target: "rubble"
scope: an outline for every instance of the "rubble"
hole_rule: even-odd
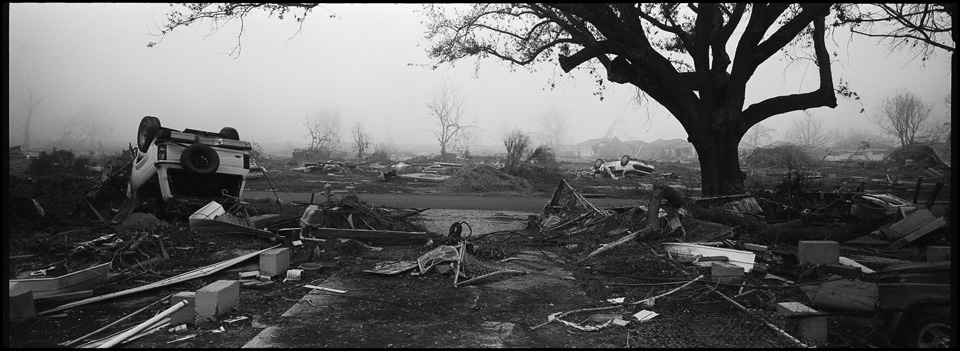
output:
[[[107,211],[90,199],[96,220],[86,227],[62,227],[38,232],[30,238],[47,251],[15,256],[20,274],[59,278],[81,275],[85,269],[107,266],[110,283],[123,278],[144,286],[97,295],[103,282],[46,295],[38,288],[27,289],[35,301],[67,303],[36,315],[46,318],[67,309],[161,287],[197,280],[259,255],[257,268],[239,268],[227,276],[237,294],[257,293],[270,300],[283,292],[305,288],[350,295],[361,293],[326,287],[320,279],[341,272],[329,266],[364,259],[360,279],[382,279],[416,285],[427,279],[453,279],[453,289],[498,282],[521,284],[535,275],[549,275],[553,266],[568,269],[567,276],[555,275],[557,279],[576,280],[595,304],[565,312],[538,314],[536,318],[556,322],[556,327],[593,331],[638,333],[638,323],[651,320],[641,328],[675,325],[682,315],[697,315],[708,302],[729,301],[743,316],[760,322],[742,323],[769,329],[795,345],[808,346],[836,342],[838,330],[826,330],[827,321],[837,317],[831,312],[851,312],[877,316],[897,331],[925,321],[907,301],[914,295],[906,285],[881,287],[880,280],[893,285],[901,279],[936,282],[923,274],[945,271],[950,267],[950,247],[941,241],[951,217],[934,215],[927,206],[890,194],[845,190],[775,196],[762,192],[694,199],[658,181],[631,194],[639,200],[632,206],[599,208],[564,179],[560,181],[548,202],[524,229],[515,232],[461,233],[466,222],[458,217],[446,236],[429,232],[417,222],[417,215],[429,209],[395,209],[375,207],[350,194],[337,201],[330,195],[306,207],[301,216],[270,214],[251,216],[239,199],[208,199],[190,209],[189,218],[165,216],[116,208]],[[182,251],[198,252],[216,243],[204,241],[170,243],[169,233],[179,231],[210,234],[252,234],[278,245],[203,267],[169,267]],[[493,167],[440,165],[448,171],[441,187],[469,191],[527,191],[530,185],[498,175]],[[181,325],[165,317],[83,345],[114,346],[166,327]],[[210,319],[226,319],[230,301],[205,304]],[[371,167],[387,179],[411,174],[399,166]],[[73,346],[130,318],[132,314],[62,346]],[[535,261],[517,252],[533,247],[545,254]],[[923,258],[934,265],[903,270],[904,265]],[[790,316],[803,312],[803,318],[773,315],[786,302]],[[339,165],[324,172],[352,172],[355,168]],[[175,343],[196,336],[178,334]],[[892,318],[892,310],[908,311]],[[398,249],[406,250],[403,255],[390,255]],[[678,310],[683,307],[699,306],[686,312]],[[111,213],[123,214],[108,222]],[[407,280],[410,271],[418,278]],[[730,317],[705,314],[709,318]]]

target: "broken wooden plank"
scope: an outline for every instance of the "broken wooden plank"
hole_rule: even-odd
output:
[[[867,274],[876,272],[874,270],[858,262],[848,258],[841,256],[839,258],[839,264],[845,266],[859,268],[861,272]]]
[[[36,298],[36,301],[41,302],[62,301],[66,301],[85,298],[89,297],[93,295],[93,290],[85,290],[81,291],[69,292],[59,294],[44,296],[45,297]]]
[[[281,246],[280,244],[272,247],[251,253],[198,269],[142,286],[104,295],[93,297],[70,303],[48,310],[38,313],[38,315],[44,315],[88,304],[152,289],[182,282],[206,276],[217,272],[253,257],[257,257],[261,253]]]
[[[813,307],[826,310],[839,311],[871,311],[876,309],[879,297],[878,287],[876,283],[866,282],[849,279],[838,279],[834,280],[830,280],[818,285],[801,286],[800,288],[810,299]]]
[[[62,346],[69,347],[77,343],[98,333],[108,329],[113,326],[134,316],[161,302],[167,301],[173,294],[168,294],[168,295],[138,310],[111,323],[92,332],[73,340],[59,344]]]
[[[164,318],[170,315],[189,304],[188,300],[183,300],[172,306],[146,321],[138,325],[132,329],[110,340],[97,348],[109,348],[115,345],[154,324]]]
[[[363,272],[376,274],[389,275],[394,275],[402,273],[418,267],[418,263],[415,261],[399,261],[383,265],[378,264],[379,267],[377,268],[365,270]]]
[[[888,240],[894,240],[899,239],[921,228],[936,218],[928,209],[918,209],[899,221],[893,223],[887,228],[881,227],[880,231],[885,235]]]
[[[890,244],[889,249],[898,250],[904,246],[938,229],[947,225],[946,221],[942,216],[933,221],[928,223],[922,227],[901,238],[894,243]]]
[[[304,285],[303,287],[312,289],[316,289],[326,291],[342,294],[346,294],[346,291],[342,290],[317,286],[311,285]]]
[[[312,228],[310,232],[314,237],[329,239],[340,238],[361,240],[369,244],[388,245],[397,245],[420,244],[425,243],[434,237],[426,232],[413,232],[382,230],[349,229],[331,228]]]

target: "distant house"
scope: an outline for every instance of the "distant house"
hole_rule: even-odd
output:
[[[653,158],[670,161],[671,160],[688,160],[696,158],[697,154],[693,144],[679,138],[666,140],[660,139],[650,143],[653,147],[660,149]]]
[[[581,157],[592,157],[597,155],[597,146],[602,143],[606,142],[609,139],[601,138],[595,139],[590,139],[574,145],[572,147],[572,152],[574,156]]]
[[[742,158],[745,157],[749,156],[756,148],[757,150],[757,146],[751,144],[744,141],[741,141],[738,145],[738,156]]]
[[[635,154],[631,155],[633,158],[641,160],[647,160],[656,159],[661,149],[661,148],[644,141],[638,140],[632,140],[623,142],[633,147],[637,150]]]
[[[636,153],[638,148],[622,141],[618,137],[614,136],[613,138],[605,138],[591,139],[577,144],[573,146],[573,154],[578,157],[589,158],[597,157],[607,159],[619,158],[623,155],[630,155],[632,158]]]
[[[874,142],[864,141],[853,144],[843,144],[835,146],[824,160],[837,162],[850,161],[878,161],[885,158],[896,149],[892,146],[884,143],[873,141]]]

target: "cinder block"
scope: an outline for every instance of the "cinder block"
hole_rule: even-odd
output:
[[[839,243],[835,241],[815,240],[808,240],[804,241],[800,241],[798,245],[798,250],[797,254],[798,258],[801,263],[823,264],[839,264]]]
[[[261,253],[259,257],[260,259],[260,265],[259,270],[261,275],[274,276],[285,276],[290,264],[291,251],[287,248],[277,248]]]
[[[170,325],[175,327],[184,324],[188,324],[193,325],[196,320],[196,292],[179,292],[170,297],[170,304],[171,306],[185,300],[189,303],[177,311],[170,315]]]
[[[724,262],[713,262],[711,268],[711,276],[743,276],[745,271],[744,267],[739,266],[732,264]]]
[[[927,262],[951,261],[951,246],[927,246],[927,254],[926,258]]]
[[[802,341],[815,345],[826,345],[828,342],[828,317],[807,317],[805,318],[788,318],[785,328],[788,333],[795,335]],[[795,316],[807,314],[815,314],[819,312],[799,302],[784,302],[777,304],[776,309],[781,315],[788,316]]]
[[[201,323],[211,321],[216,321],[218,317],[230,312],[231,308],[236,307],[239,301],[240,282],[237,280],[221,280],[210,284],[196,291],[196,305],[197,323]]]
[[[8,300],[9,304],[8,308],[9,312],[9,321],[15,323],[25,322],[36,318],[36,312],[34,304],[33,292],[29,290],[22,292],[9,295]]]

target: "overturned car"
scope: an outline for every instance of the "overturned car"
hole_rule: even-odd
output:
[[[173,199],[204,199],[224,197],[241,198],[251,163],[250,152],[252,148],[251,143],[239,140],[238,132],[234,128],[225,127],[218,133],[189,129],[179,131],[161,126],[159,119],[152,116],[144,116],[139,126],[127,190],[127,196],[155,197],[167,202]]]
[[[608,177],[616,179],[619,177],[626,177],[630,176],[639,177],[647,176],[654,172],[655,167],[637,160],[633,160],[629,155],[623,155],[620,160],[605,162],[602,158],[598,158],[593,165],[592,169],[594,177]]]

